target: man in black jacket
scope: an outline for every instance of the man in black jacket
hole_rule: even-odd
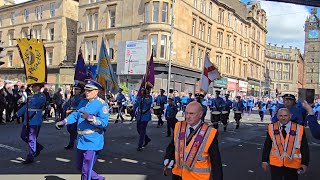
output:
[[[186,106],[186,120],[181,122],[177,122],[175,127],[173,139],[166,149],[166,153],[164,159],[164,167],[165,165],[164,173],[167,174],[167,168],[172,168],[173,164],[174,166],[172,170],[173,175],[172,178],[174,180],[190,179],[207,180],[211,179],[216,180],[223,180],[222,164],[219,149],[217,137],[217,129],[210,127],[205,123],[202,122],[201,119],[203,113],[201,104],[197,102],[192,102]],[[204,146],[207,146],[208,144],[209,148],[205,150]],[[200,152],[194,155],[193,152]],[[207,167],[203,167],[204,164],[208,165]],[[180,147],[177,151],[175,147]],[[175,151],[180,152],[175,155]],[[203,164],[200,167],[199,164]],[[194,162],[190,163],[187,162]]]
[[[309,149],[307,140],[306,135],[304,130],[304,126],[298,124],[290,120],[291,116],[289,109],[285,108],[280,108],[277,114],[278,121],[268,125],[268,131],[266,139],[264,146],[262,157],[262,168],[266,171],[268,166],[270,165],[271,175],[271,180],[298,180],[298,173],[302,173],[306,172],[309,161]]]
[[[3,115],[5,107],[6,107],[6,100],[4,94],[4,89],[1,88],[0,91],[0,123],[4,123]]]

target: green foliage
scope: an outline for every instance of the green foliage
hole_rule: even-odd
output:
[[[119,84],[119,88],[122,88],[123,90],[123,94],[129,94],[129,90],[128,87],[127,87],[125,82]]]

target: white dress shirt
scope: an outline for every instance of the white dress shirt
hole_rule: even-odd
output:
[[[190,128],[191,126],[192,127],[195,131],[197,127],[201,124],[201,119],[196,125],[192,126],[188,125],[190,124],[187,124],[186,135],[187,135],[186,138],[188,138],[190,134]]]

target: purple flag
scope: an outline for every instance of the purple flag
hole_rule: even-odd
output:
[[[138,92],[138,95],[141,95],[141,90],[142,88],[149,89],[147,88],[152,88],[154,87],[155,79],[154,65],[153,58],[153,51],[151,54],[150,61],[149,61],[146,73],[143,78],[142,83],[141,81],[141,85]]]
[[[74,81],[77,81],[81,83],[84,83],[84,80],[89,78],[88,77],[86,70],[86,66],[83,58],[81,47],[79,50],[78,57],[75,69]]]

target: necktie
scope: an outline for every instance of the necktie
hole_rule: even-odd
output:
[[[191,136],[194,130],[192,127],[189,127],[189,131],[190,130],[188,138],[190,137],[190,134]]]
[[[282,127],[282,131],[281,131],[284,138],[286,138],[287,133],[285,129],[286,127],[284,124]]]

